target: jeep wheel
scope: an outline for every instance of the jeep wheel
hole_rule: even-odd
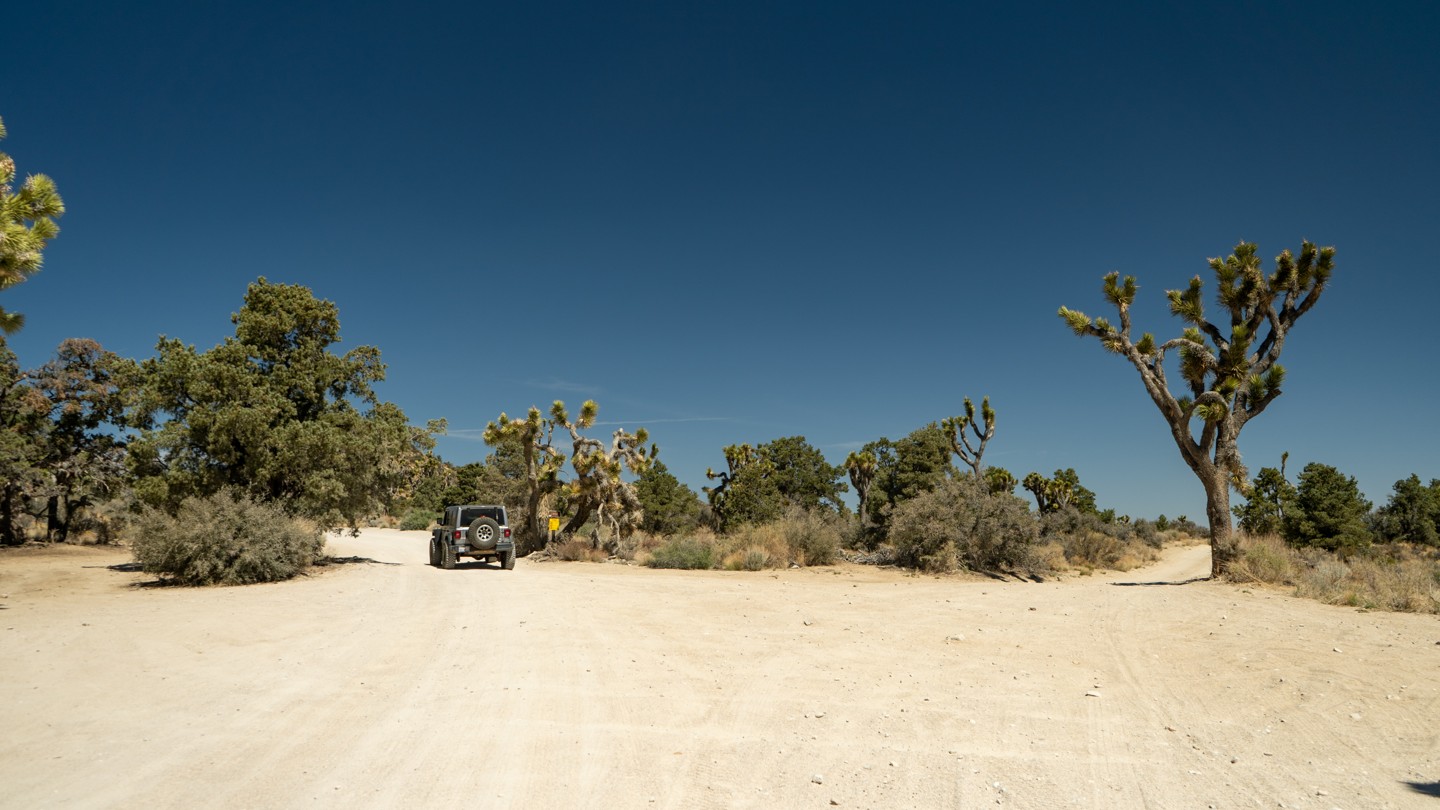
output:
[[[440,554],[438,541],[432,537],[429,546],[429,565],[436,567],[440,566]]]
[[[471,522],[467,530],[467,538],[472,548],[478,550],[489,550],[494,549],[500,534],[499,524],[494,519],[487,517],[480,517]]]
[[[456,566],[456,555],[453,547],[449,542],[439,544],[441,547],[441,554],[440,567],[446,570],[453,570]]]
[[[503,570],[513,570],[515,563],[516,553],[513,549],[502,553],[500,559]]]

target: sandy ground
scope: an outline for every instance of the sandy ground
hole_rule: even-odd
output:
[[[426,566],[425,533],[374,530],[332,541],[332,552],[380,561],[339,566],[287,584],[205,590],[145,587],[147,575],[111,570],[124,552],[70,547],[0,553],[0,807],[380,807],[899,808],[903,807],[1440,808],[1440,621],[1322,606],[1272,591],[1192,580],[1209,570],[1205,547],[1171,548],[1158,565],[1137,572],[1035,583],[924,577],[854,566],[766,573],[664,572],[611,564],[519,563],[511,573],[479,563],[448,572]]]

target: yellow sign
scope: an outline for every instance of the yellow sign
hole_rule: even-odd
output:
[[[553,516],[548,519],[548,529],[552,532],[558,531],[560,527],[560,521],[559,517]]]

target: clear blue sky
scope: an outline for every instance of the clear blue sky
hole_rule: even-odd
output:
[[[1311,460],[1337,465],[1379,504],[1399,477],[1440,477],[1434,314],[1440,294],[1435,238],[1440,229],[1440,8],[1430,3],[1063,3],[335,3],[25,3],[6,8],[0,63],[0,110],[20,172],[53,175],[69,208],[40,275],[4,294],[4,305],[30,319],[11,343],[27,366],[42,363],[62,338],[83,335],[129,357],[149,357],[160,333],[208,348],[233,332],[229,317],[256,276],[308,286],[340,307],[344,347],[378,345],[390,371],[379,391],[418,423],[445,416],[453,427],[441,455],[460,464],[486,455],[478,432],[500,412],[596,398],[603,422],[648,425],[669,468],[698,491],[724,445],[801,434],[838,463],[851,448],[961,412],[963,397],[991,396],[999,423],[985,460],[1018,474],[1073,466],[1103,505],[1138,516],[1204,515],[1203,496],[1128,363],[1071,334],[1055,313],[1061,304],[1106,315],[1099,279],[1111,269],[1138,276],[1137,329],[1176,334],[1162,296],[1247,239],[1268,258],[1307,239],[1337,248],[1337,274],[1323,300],[1289,336],[1285,394],[1245,430],[1240,447],[1253,471],[1290,451],[1292,473]]]

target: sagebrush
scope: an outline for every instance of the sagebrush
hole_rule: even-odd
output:
[[[134,557],[143,570],[171,583],[189,585],[236,585],[284,580],[296,576],[319,559],[325,546],[322,532],[312,524],[286,515],[275,507],[222,491],[210,496],[184,499],[173,515],[154,507],[146,507],[130,526],[129,540]]]
[[[980,571],[1037,571],[1041,560],[1033,553],[1040,529],[1024,501],[1007,493],[991,493],[983,481],[967,476],[943,482],[934,488],[896,506],[891,517],[890,540],[896,550],[899,564],[927,571],[943,572],[965,569]]]

